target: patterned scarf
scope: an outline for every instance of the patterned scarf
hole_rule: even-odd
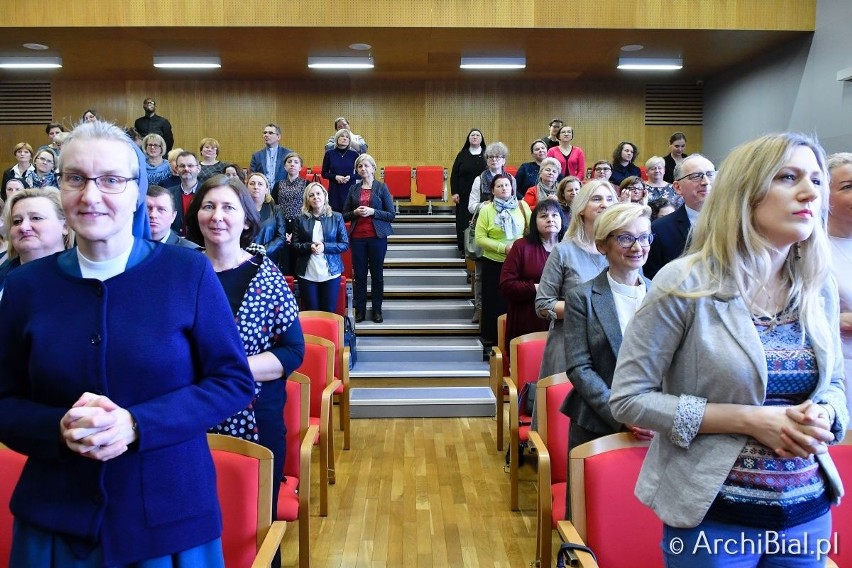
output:
[[[495,223],[504,233],[509,240],[514,240],[521,236],[522,229],[512,215],[512,211],[518,208],[518,201],[516,195],[511,195],[508,199],[504,200],[494,197],[493,202],[497,212],[495,219]]]

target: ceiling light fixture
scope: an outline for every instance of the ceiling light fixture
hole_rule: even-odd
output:
[[[221,59],[217,56],[155,56],[153,64],[155,68],[168,69],[214,69],[221,68]]]
[[[62,68],[62,59],[59,57],[36,57],[22,56],[20,57],[0,57],[0,68],[7,69],[51,69]]]
[[[48,49],[48,46],[44,44],[36,43],[32,42],[34,43],[25,43],[21,45],[25,48],[32,50],[43,51]]]
[[[318,57],[308,57],[308,67],[313,69],[334,70],[374,69],[374,62],[372,56],[318,56]]]
[[[682,69],[683,65],[682,58],[647,58],[625,57],[620,57],[617,68],[624,70],[651,70],[666,71]]]
[[[461,57],[460,69],[498,70],[517,69],[524,69],[526,65],[525,57]]]

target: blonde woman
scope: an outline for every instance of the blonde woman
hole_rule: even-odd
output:
[[[606,257],[597,250],[594,241],[594,222],[601,213],[619,200],[612,185],[607,180],[593,180],[584,185],[573,201],[571,218],[563,242],[553,249],[545,266],[536,295],[535,304],[538,316],[550,321],[550,328],[539,375],[543,377],[565,371],[567,363],[563,329],[564,299],[569,289],[598,275],[607,265]]]
[[[264,246],[267,255],[279,268],[284,274],[288,274],[289,260],[289,253],[287,245],[286,230],[287,226],[282,207],[275,204],[270,194],[269,182],[264,174],[255,172],[248,177],[246,184],[260,218],[260,223],[258,232],[254,239],[254,243]]]
[[[824,561],[808,547],[771,552],[762,548],[712,552],[695,544],[707,539],[760,539],[769,531],[779,531],[789,540],[830,538],[830,504],[839,502],[843,487],[825,446],[842,438],[848,425],[839,334],[837,288],[829,273],[825,222],[828,200],[824,150],[805,135],[786,133],[765,136],[737,147],[723,163],[717,181],[699,217],[687,255],[662,267],[643,303],[626,330],[614,376],[610,404],[614,419],[657,432],[640,473],[635,495],[664,521],[663,547],[667,567],[730,566],[734,556],[738,566],[822,566]],[[690,554],[679,555],[667,545],[679,540]]]
[[[205,137],[200,142],[199,150],[200,156],[200,172],[198,176],[199,183],[202,183],[211,177],[218,174],[224,173],[225,163],[219,160],[221,145],[215,138]]]
[[[172,174],[171,168],[169,163],[165,156],[166,144],[163,138],[157,134],[147,134],[142,141],[142,149],[146,156],[146,171],[150,185],[159,185],[166,181]]]
[[[304,192],[302,212],[293,222],[292,243],[295,256],[295,273],[299,281],[303,310],[320,310],[333,313],[337,312],[341,276],[343,271],[343,263],[340,255],[349,248],[349,241],[342,215],[332,210],[328,202],[328,193],[320,183],[313,182],[307,185]]]

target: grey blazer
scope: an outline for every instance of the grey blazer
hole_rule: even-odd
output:
[[[705,402],[726,403],[761,406],[766,398],[767,365],[762,344],[745,303],[737,294],[727,297],[713,296],[691,299],[670,295],[666,290],[690,290],[709,278],[702,266],[688,267],[689,256],[669,263],[657,274],[652,288],[627,328],[614,375],[610,405],[614,418],[622,423],[631,423],[657,431],[641,470],[635,492],[638,499],[652,508],[665,524],[675,527],[695,527],[701,522],[748,439],[747,435],[697,434],[703,415]],[[818,368],[818,384],[810,399],[831,406],[836,413],[831,429],[838,441],[843,437],[849,420],[845,399],[839,334],[834,333],[828,349],[813,346]],[[839,329],[837,289],[832,278],[823,284],[822,297],[830,329]],[[842,483],[829,455],[825,453],[817,458],[826,477],[830,495],[836,503],[843,494]],[[688,273],[686,279],[679,284],[683,274]]]
[[[568,291],[565,298],[564,327],[567,362],[567,374],[573,384],[573,388],[562,405],[561,411],[580,427],[604,435],[621,431],[623,425],[613,417],[609,406],[610,390],[622,339],[622,335],[614,298],[605,269],[595,278]],[[651,286],[651,282],[643,278],[647,291]]]

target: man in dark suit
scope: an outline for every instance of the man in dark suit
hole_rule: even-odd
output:
[[[175,221],[177,214],[177,208],[174,196],[171,190],[157,185],[150,185],[147,190],[146,201],[152,240],[193,249],[200,249],[199,245],[180,236],[175,232],[171,230],[171,224]]]
[[[268,178],[270,190],[275,186],[276,181],[280,181],[286,179],[287,175],[283,162],[286,155],[293,151],[279,144],[281,137],[281,128],[275,124],[270,123],[265,126],[263,130],[263,138],[265,147],[252,155],[249,168],[249,175],[254,172],[263,173]]]
[[[691,154],[676,166],[673,186],[676,192],[683,197],[684,204],[673,213],[658,219],[651,226],[654,238],[644,270],[644,275],[652,279],[664,265],[682,255],[687,248],[690,231],[696,220],[706,198],[710,193],[715,175],[715,166],[701,154]]]

